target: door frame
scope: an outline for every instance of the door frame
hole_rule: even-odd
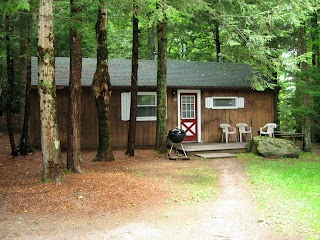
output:
[[[185,89],[181,89],[177,91],[177,98],[178,104],[177,102],[178,107],[177,112],[178,110],[178,128],[181,128],[181,123],[180,118],[181,120],[180,112],[181,114],[181,94],[194,93],[196,94],[197,102],[196,108],[197,116],[197,139],[196,141],[200,143],[201,141],[202,143],[201,136],[201,90],[193,90]]]

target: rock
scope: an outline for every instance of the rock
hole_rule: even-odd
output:
[[[269,158],[278,158],[282,157],[293,158],[298,158],[299,156],[299,151],[292,141],[287,140],[285,139],[275,138],[271,138],[267,136],[257,136],[252,139],[248,142],[246,146],[247,148],[247,152],[251,152],[258,155]]]

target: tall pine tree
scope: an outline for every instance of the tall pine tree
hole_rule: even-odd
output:
[[[71,10],[72,27],[70,29],[70,65],[69,88],[69,103],[68,107],[69,111],[68,118],[68,136],[67,143],[68,147],[67,152],[67,168],[72,171],[77,173],[81,172],[80,164],[81,154],[81,89],[82,61],[82,39],[81,26],[82,20],[81,16],[82,12],[82,8],[81,1],[77,0],[70,0]]]
[[[97,53],[97,64],[96,71],[93,78],[92,87],[97,109],[98,114],[99,134],[99,140],[97,153],[94,161],[113,161],[114,158],[111,146],[111,132],[110,109],[110,100],[112,91],[111,88],[110,77],[108,67],[108,59],[107,36],[107,0],[99,0],[98,14],[98,18],[96,24]]]
[[[64,164],[61,158],[61,150],[58,127],[55,77],[54,35],[53,26],[52,4],[54,0],[40,0],[38,27],[38,81],[40,100],[41,138],[41,142],[43,162],[43,181],[55,180],[59,181],[63,173],[64,168]]]

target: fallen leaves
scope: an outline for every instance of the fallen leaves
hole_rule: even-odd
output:
[[[128,157],[124,155],[123,150],[115,150],[116,161],[112,162],[102,163],[91,162],[95,154],[94,152],[83,152],[81,167],[84,173],[67,175],[61,183],[57,185],[53,182],[45,183],[41,183],[42,161],[41,152],[37,151],[36,153],[23,157],[12,157],[5,153],[0,153],[0,199],[2,211],[8,213],[29,213],[37,215],[52,214],[66,214],[80,212],[94,213],[103,211],[112,212],[130,208],[140,208],[163,202],[166,197],[167,193],[166,187],[163,182],[153,178],[144,177],[129,170],[131,165],[145,164],[141,157]],[[151,150],[141,150],[139,155],[146,159],[157,159],[160,157]]]

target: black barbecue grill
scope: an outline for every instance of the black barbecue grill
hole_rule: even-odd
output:
[[[177,149],[175,148],[176,149],[176,153],[175,156],[172,156],[171,153],[173,149],[175,143],[176,144],[180,144],[182,150],[184,155],[182,158],[185,159],[189,159],[183,147],[182,142],[185,139],[186,135],[185,131],[181,129],[175,128],[176,129],[171,129],[168,134],[168,138],[171,142],[171,147],[168,155],[170,159],[174,159],[181,158],[180,156],[179,158],[179,153]]]
[[[168,136],[171,142],[176,143],[181,143],[184,139],[186,135],[185,131],[181,129],[175,128],[176,129],[171,129],[168,134]]]

